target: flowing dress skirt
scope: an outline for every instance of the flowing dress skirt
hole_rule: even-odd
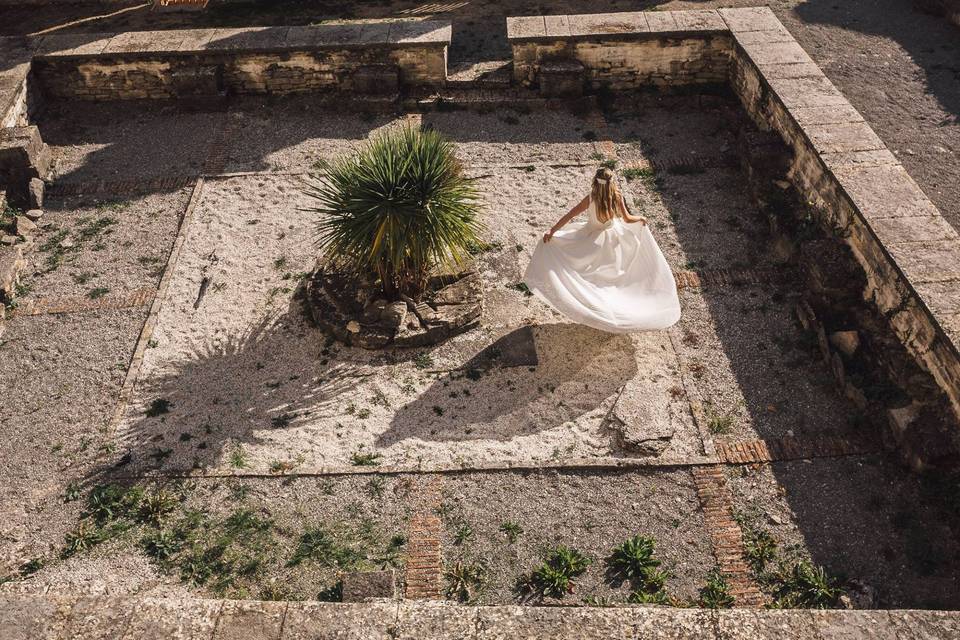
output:
[[[680,306],[673,274],[648,226],[640,223],[626,223],[618,218],[606,223],[597,221],[591,205],[585,222],[572,222],[556,233],[548,243],[540,242],[525,273],[524,282],[535,295],[574,322],[608,332],[619,333],[665,329],[680,319]]]

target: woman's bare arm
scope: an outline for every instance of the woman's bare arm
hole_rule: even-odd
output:
[[[647,225],[647,219],[643,216],[636,216],[630,213],[626,206],[623,196],[621,195],[619,203],[623,220],[628,223],[636,223],[638,222],[644,225]]]
[[[567,212],[543,237],[543,242],[549,242],[553,235],[574,218],[588,208],[590,195],[584,197],[581,201]]]

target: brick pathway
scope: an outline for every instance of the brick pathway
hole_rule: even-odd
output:
[[[439,474],[426,477],[418,478],[415,484],[419,511],[411,518],[407,547],[405,598],[410,599],[441,599],[443,589],[441,543],[443,524],[436,511],[441,501],[442,478]]]
[[[102,310],[112,310],[143,307],[151,303],[156,292],[154,288],[150,287],[114,294],[107,294],[94,300],[88,297],[52,297],[31,299],[25,302],[14,311],[14,317],[53,314],[73,313]]]
[[[720,571],[730,588],[730,593],[735,599],[735,606],[753,608],[762,607],[766,601],[765,597],[754,580],[752,573],[745,559],[742,532],[732,514],[732,502],[722,467],[718,465],[695,467],[692,472],[698,496],[704,515],[705,524]]]
[[[57,182],[47,188],[46,193],[48,197],[63,197],[80,195],[101,194],[117,196],[151,192],[156,191],[175,190],[187,187],[195,180],[197,176],[181,175],[176,175],[134,180],[96,180],[73,182]]]

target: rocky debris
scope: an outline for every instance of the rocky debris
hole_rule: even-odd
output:
[[[840,603],[842,607],[846,609],[871,610],[878,608],[878,596],[875,589],[861,580],[856,579],[852,579],[846,582],[846,591],[840,598]]]
[[[14,299],[19,279],[20,272],[25,266],[22,249],[20,246],[5,246],[0,249],[0,303],[7,303]]]
[[[33,178],[29,181],[28,188],[28,201],[27,205],[29,209],[42,209],[44,202],[44,197],[45,185],[42,179],[37,178]]]
[[[859,332],[855,330],[833,331],[828,337],[830,344],[847,357],[852,357],[860,345]]]
[[[34,235],[38,230],[38,225],[31,219],[24,215],[20,215],[15,218],[15,224],[16,232],[18,235],[26,237]]]
[[[388,303],[381,312],[380,319],[386,328],[391,328],[396,330],[403,326],[407,313],[407,303],[400,301]]]
[[[32,209],[25,212],[24,215],[33,222],[37,222],[43,215],[43,209]]]
[[[634,456],[655,457],[664,453],[673,438],[676,429],[670,420],[669,413],[662,407],[656,407],[657,399],[652,397],[643,387],[640,381],[632,381],[627,383],[607,417],[607,424],[614,432],[618,445],[627,453]]]
[[[908,405],[887,409],[887,429],[884,434],[888,448],[896,450],[906,462],[917,472],[922,472],[934,467],[954,468],[960,458],[960,445],[950,423],[946,418],[946,411],[933,406],[914,401]]]
[[[357,572],[347,572],[342,575],[342,602],[366,602],[373,599],[384,598],[393,599],[396,595],[396,581],[393,569],[379,571]]]
[[[306,290],[307,306],[314,322],[337,339],[353,346],[370,349],[378,349],[390,345],[400,347],[420,347],[436,343],[477,326],[482,309],[481,299],[482,287],[478,275],[473,271],[431,278],[432,292],[426,296],[426,301],[416,301],[408,298],[391,302],[377,296],[370,283],[357,283],[346,273],[324,270],[323,264],[318,266],[313,275],[307,280]]]
[[[9,246],[16,244],[17,240],[16,236],[4,234],[5,235],[0,236],[0,244],[4,245]]]

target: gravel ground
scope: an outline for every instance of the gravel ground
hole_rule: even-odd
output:
[[[648,473],[477,473],[446,478],[440,511],[447,528],[443,546],[445,567],[482,562],[486,565],[486,579],[474,596],[480,604],[506,604],[518,602],[514,588],[519,577],[537,567],[550,549],[562,544],[580,551],[594,560],[586,573],[576,581],[576,592],[560,600],[548,599],[549,604],[576,602],[595,597],[596,601],[624,602],[629,594],[629,587],[606,579],[604,561],[618,544],[635,535],[651,536],[657,541],[656,555],[673,575],[667,582],[667,592],[681,600],[694,600],[706,574],[714,564],[691,477],[687,471],[664,470]],[[523,530],[512,544],[500,527],[505,523],[516,523]],[[465,540],[465,526],[472,532]]]
[[[854,407],[836,393],[829,369],[820,359],[818,349],[802,332],[792,313],[795,295],[771,286],[730,287],[680,292],[684,312],[679,325],[683,337],[677,347],[705,402],[710,403],[706,413],[712,418],[713,436],[738,440],[789,436],[810,437],[818,435],[857,435]]]
[[[145,311],[130,310],[14,318],[7,322],[6,331],[0,343],[0,386],[4,391],[3,409],[0,413],[0,431],[4,445],[0,449],[0,464],[5,469],[4,482],[0,484],[0,563],[14,567],[45,550],[50,541],[61,539],[73,508],[63,506],[61,497],[69,481],[80,481],[98,459],[104,458],[105,428],[111,418],[134,346],[145,318]]]
[[[595,123],[564,110],[538,111],[535,115],[505,109],[490,113],[480,113],[465,111],[425,113],[422,124],[436,129],[457,143],[458,153],[465,163],[472,165],[513,165],[517,166],[579,162],[586,162],[599,150],[594,141],[600,133]]]
[[[408,476],[331,477],[323,478],[283,478],[259,480],[203,480],[186,483],[168,483],[165,488],[179,497],[174,510],[163,519],[164,527],[172,530],[195,509],[211,521],[219,523],[238,513],[247,513],[270,523],[258,546],[247,548],[247,540],[235,540],[230,546],[229,558],[259,562],[256,572],[249,575],[239,572],[234,584],[221,591],[215,586],[217,571],[205,584],[192,584],[178,574],[184,565],[175,560],[168,568],[147,557],[140,542],[154,530],[150,526],[138,525],[99,545],[68,558],[59,558],[56,553],[48,553],[46,566],[31,577],[5,585],[5,589],[30,592],[49,591],[60,593],[130,593],[166,597],[196,595],[216,597],[278,599],[315,599],[321,590],[337,582],[341,568],[316,557],[293,563],[303,532],[318,527],[328,532],[335,543],[355,550],[364,558],[348,568],[370,570],[391,566],[402,571],[404,560],[403,552],[386,563],[384,551],[393,536],[406,536],[417,478]],[[220,525],[210,532],[207,542],[229,530]],[[247,531],[243,536],[260,536],[258,531]]]
[[[380,129],[398,120],[394,116],[377,115],[361,116],[339,114],[329,111],[318,112],[314,100],[309,96],[293,96],[282,99],[247,99],[235,101],[230,112],[230,142],[226,172],[263,171],[286,171],[295,172],[312,171],[317,160],[330,160],[337,156],[351,151]]]
[[[158,285],[192,189],[186,188],[178,191],[125,198],[104,198],[76,197],[47,201],[41,232],[35,237],[35,249],[28,254],[29,264],[22,280],[31,293],[24,297],[94,297],[109,293],[121,293]]]
[[[130,103],[90,103],[74,102],[48,102],[37,121],[43,139],[51,148],[56,165],[56,178],[58,182],[70,183],[100,180],[115,181],[139,180],[159,177],[199,175],[213,135],[223,114],[214,112],[188,112],[170,103],[140,103],[134,108]]]
[[[960,605],[960,582],[954,569],[960,556],[960,547],[954,534],[956,523],[945,504],[930,494],[916,476],[878,457],[852,457],[733,468],[728,472],[736,510],[773,534],[781,549],[809,557],[833,575],[867,585],[869,596],[859,603],[860,608],[922,608],[955,609]]]

